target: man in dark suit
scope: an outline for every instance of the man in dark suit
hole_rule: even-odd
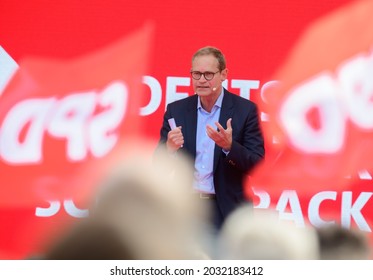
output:
[[[193,55],[191,73],[192,81],[195,94],[184,99],[168,104],[160,134],[161,134],[160,144],[165,144],[168,152],[172,154],[181,152],[185,152],[194,159],[195,177],[194,191],[197,199],[208,201],[212,203],[214,225],[219,229],[227,215],[240,204],[248,200],[244,194],[243,186],[246,176],[260,160],[264,158],[264,143],[260,127],[256,105],[252,102],[229,92],[222,86],[222,82],[226,79],[228,71],[224,55],[219,49],[212,47],[206,47],[199,50]],[[171,128],[170,123],[171,118],[175,121],[176,127]]]

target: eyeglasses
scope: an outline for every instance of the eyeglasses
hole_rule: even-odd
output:
[[[204,73],[197,71],[192,71],[190,72],[193,79],[198,80],[202,77],[202,74],[206,80],[209,81],[213,79],[215,74],[216,74],[221,71],[213,72],[202,72]]]

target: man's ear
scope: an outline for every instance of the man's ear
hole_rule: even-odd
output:
[[[228,73],[228,69],[226,67],[225,69],[221,71],[221,81],[223,82],[227,77]]]

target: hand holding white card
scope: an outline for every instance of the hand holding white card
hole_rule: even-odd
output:
[[[174,129],[177,128],[176,123],[174,118],[170,118],[169,120],[168,118],[168,122],[172,131]],[[183,145],[180,146],[183,147]]]
[[[168,118],[168,122],[172,131],[174,129],[177,127],[176,124],[176,123],[174,118],[170,118],[169,120]]]

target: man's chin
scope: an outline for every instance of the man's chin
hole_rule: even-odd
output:
[[[202,96],[209,96],[211,94],[211,90],[209,89],[205,89],[203,90],[197,90],[196,93],[197,95]]]

